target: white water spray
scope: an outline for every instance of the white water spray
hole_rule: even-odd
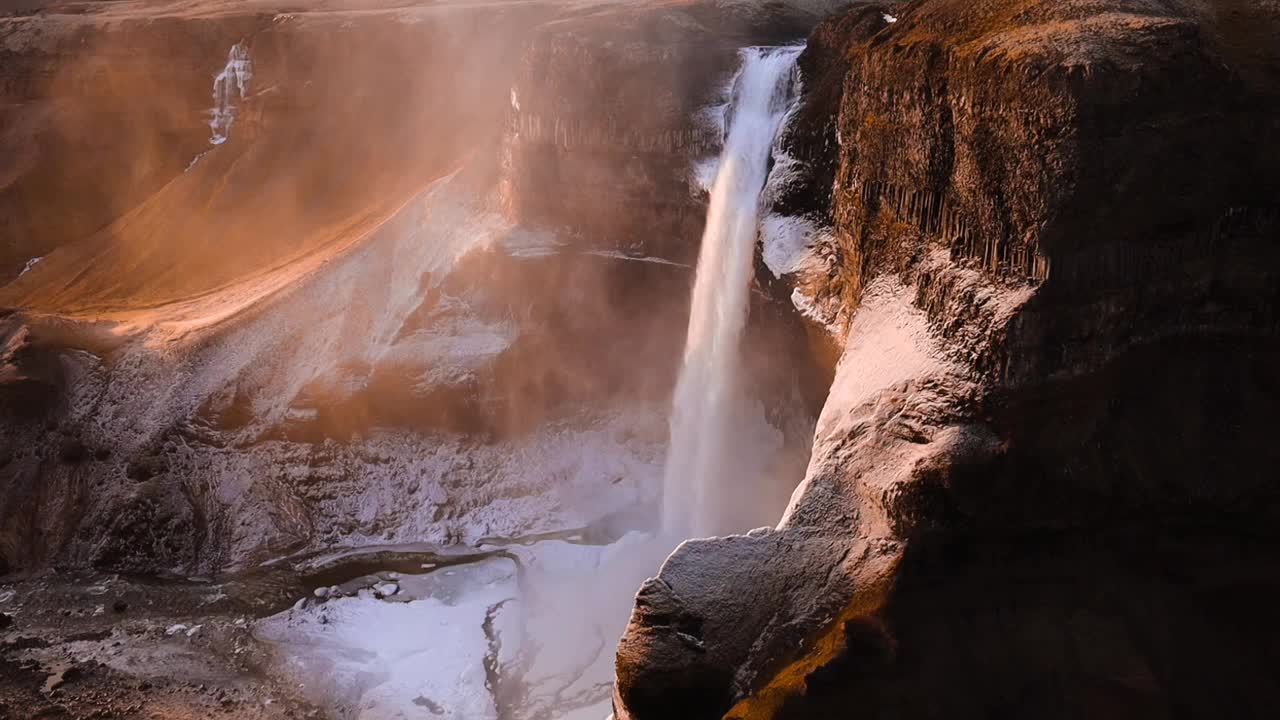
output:
[[[750,286],[759,218],[760,195],[766,181],[773,142],[794,98],[796,61],[802,47],[744,49],[741,67],[734,81],[726,118],[728,131],[710,198],[708,215],[700,250],[684,359],[674,398],[669,452],[665,469],[663,532],[683,536],[714,534],[728,530],[716,512],[718,502],[734,490],[729,486],[741,472],[751,472],[747,459],[754,455],[752,433],[739,422],[749,407],[739,378],[739,344],[748,314]]]
[[[214,104],[210,112],[211,145],[220,145],[228,139],[232,125],[234,124],[238,101],[246,98],[249,82],[252,77],[252,67],[247,48],[243,41],[231,47],[226,64],[223,69],[214,79],[213,92]]]

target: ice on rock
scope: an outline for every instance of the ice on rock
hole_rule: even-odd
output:
[[[508,558],[493,558],[458,569],[456,594],[443,593],[406,603],[385,603],[370,596],[337,598],[317,608],[285,612],[262,620],[255,626],[255,635],[276,645],[284,656],[287,670],[314,695],[313,700],[327,705],[352,707],[351,717],[363,720],[422,716],[423,707],[417,698],[426,698],[441,711],[431,716],[447,720],[496,720],[497,706],[486,684],[486,659],[491,651],[484,624],[490,609],[519,592],[515,566]]]
[[[245,43],[241,42],[234,45],[229,51],[226,65],[214,79],[213,92],[214,105],[210,112],[210,119],[209,123],[212,133],[210,144],[219,145],[226,142],[236,118],[238,103],[247,97],[248,85],[252,75],[252,65]],[[192,166],[199,159],[198,155]]]

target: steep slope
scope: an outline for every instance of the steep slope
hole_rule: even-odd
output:
[[[51,63],[53,80],[25,105],[47,109],[57,121],[78,116],[85,125],[46,131],[52,149],[76,155],[66,163],[44,159],[29,172],[53,176],[59,191],[41,192],[46,183],[24,174],[14,178],[13,246],[43,259],[0,293],[0,303],[62,314],[99,313],[160,305],[211,291],[338,246],[389,216],[430,180],[456,169],[473,148],[495,143],[501,131],[503,101],[518,37],[531,18],[548,15],[547,7],[506,10],[407,9],[371,14],[356,26],[344,13],[242,14],[229,17],[130,17],[62,22],[52,13],[34,20],[13,19],[7,37],[24,63]],[[212,130],[215,84],[233,47],[242,48],[247,69],[222,110],[235,120],[225,132]],[[64,234],[39,225],[65,215],[68,204],[85,217]],[[30,35],[42,33],[51,51],[21,45]],[[482,15],[490,24],[483,33],[470,27]],[[457,110],[442,114],[435,104],[446,100]],[[93,193],[76,192],[80,180],[93,185]],[[91,141],[99,146],[77,153],[78,144]],[[465,68],[463,72],[439,72],[445,66]],[[119,177],[120,169],[147,177]],[[39,75],[19,66],[24,79]],[[116,133],[113,122],[130,130]]]

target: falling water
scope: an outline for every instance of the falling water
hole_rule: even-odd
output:
[[[248,50],[243,41],[231,47],[226,65],[214,79],[213,92],[213,105],[209,124],[212,132],[210,144],[219,145],[226,142],[235,119],[237,100],[243,100],[246,96],[249,82],[252,76],[252,65],[249,58]]]
[[[743,407],[744,394],[739,375],[739,342],[746,322],[759,215],[760,195],[767,177],[773,141],[794,98],[795,61],[802,48],[745,48],[726,114],[728,131],[712,190],[697,270],[685,354],[674,400],[669,453],[665,469],[663,530],[684,537],[725,531],[715,512],[716,499],[728,492],[751,442],[736,426]]]

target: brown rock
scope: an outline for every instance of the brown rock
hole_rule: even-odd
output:
[[[1271,379],[1280,363],[1278,304],[1280,48],[1261,39],[1280,33],[1280,6],[1227,0],[1183,3],[923,0],[894,9],[899,21],[869,34],[855,32],[866,9],[821,26],[805,74],[828,93],[827,73],[842,73],[831,202],[798,193],[788,199],[794,212],[831,218],[835,241],[819,250],[829,267],[796,282],[809,296],[833,308],[846,353],[819,425],[809,474],[764,559],[743,564],[732,537],[685,544],[660,574],[689,617],[732,616],[737,622],[704,623],[702,652],[733,668],[728,700],[695,717],[1215,717],[1229,695],[1235,717],[1266,717],[1278,683],[1268,658],[1280,648],[1280,627],[1263,608],[1280,597],[1274,577],[1277,449],[1269,437],[1280,389]],[[638,610],[619,650],[618,716],[640,720],[677,714],[684,689],[678,684],[667,702],[646,651],[677,667],[674,642],[655,643]],[[832,164],[820,93],[786,140],[821,173]],[[698,577],[714,577],[717,593],[698,594]],[[779,579],[759,573],[762,563],[781,567]],[[844,37],[844,53],[830,51],[830,37]],[[827,544],[805,552],[798,539]],[[749,613],[733,602],[752,597]]]

